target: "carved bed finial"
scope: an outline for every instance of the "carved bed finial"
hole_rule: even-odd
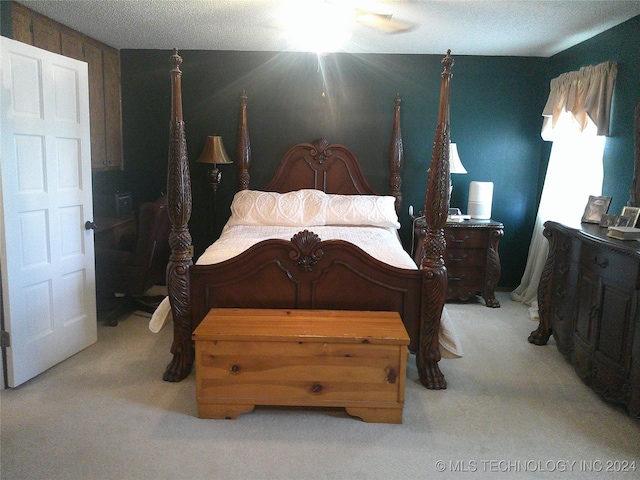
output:
[[[182,59],[178,52],[178,48],[174,48],[173,50],[173,54],[170,58],[170,62],[173,66],[173,71],[178,70],[179,72],[179,67],[182,63]]]
[[[446,54],[443,58],[441,62],[444,68],[443,74],[451,75],[451,68],[454,64],[454,60],[451,56],[451,51],[452,50],[448,49]]]

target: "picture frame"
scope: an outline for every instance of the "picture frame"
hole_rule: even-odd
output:
[[[619,215],[611,214],[603,214],[600,221],[599,226],[602,227],[617,226],[618,220],[619,222],[620,217]]]
[[[629,226],[632,227],[636,227],[638,223],[638,220],[640,216],[640,207],[623,206],[622,210],[622,214],[621,212],[622,217],[629,216],[633,217],[633,220]]]
[[[590,195],[581,221],[583,223],[592,223],[599,224],[604,214],[606,214],[612,199],[612,196],[596,196]]]
[[[617,216],[617,220],[615,224],[615,226],[622,227],[633,227],[636,220],[635,216],[629,215],[619,215],[621,216]]]

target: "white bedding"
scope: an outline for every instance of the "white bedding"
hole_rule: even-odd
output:
[[[267,239],[278,239],[289,240],[300,231],[306,229],[318,235],[321,240],[344,240],[356,245],[373,257],[392,266],[405,269],[418,269],[410,256],[403,248],[396,231],[397,218],[393,204],[393,197],[379,197],[385,200],[379,201],[373,197],[328,195],[315,190],[293,192],[282,194],[267,192],[244,191],[237,193],[231,206],[232,214],[219,239],[208,247],[195,264],[202,265],[219,263],[236,256],[260,241]],[[442,314],[439,338],[440,350],[443,358],[457,358],[463,356],[458,337],[452,322],[445,307]],[[172,318],[168,298],[165,298],[152,317],[149,325],[150,331],[157,332]],[[271,221],[265,215],[275,219],[281,226],[264,226]],[[319,203],[327,210],[318,214]],[[308,222],[313,217],[313,226],[299,224]],[[371,201],[378,203],[375,208],[371,208]],[[339,225],[326,225],[327,221]],[[352,223],[345,227],[346,220]]]
[[[399,240],[395,229],[378,227],[326,226],[305,227],[319,236],[321,240],[344,240],[358,246],[371,256],[378,259],[387,264],[406,269],[417,269],[416,265],[409,255],[403,248]],[[290,240],[297,233],[301,231],[303,227],[236,225],[232,226],[226,225],[223,230],[220,238],[205,251],[196,263],[202,265],[218,263],[238,255],[263,239],[275,239]]]

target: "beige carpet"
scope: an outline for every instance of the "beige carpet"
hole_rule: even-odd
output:
[[[487,309],[481,302],[447,305],[462,342],[465,358],[440,362],[450,388],[444,391],[428,391],[418,384],[413,356],[409,365],[403,425],[367,424],[337,409],[259,408],[234,420],[198,420],[194,374],[181,383],[166,383],[160,378],[170,358],[171,327],[154,334],[147,329],[148,317],[131,315],[114,327],[100,326],[98,343],[20,387],[1,392],[1,479],[343,479],[511,478],[589,478],[608,479],[640,477],[640,424],[621,410],[606,403],[583,384],[553,344],[538,348],[527,343],[528,333],[535,328],[526,307],[509,300],[507,293],[498,293],[501,309]],[[633,461],[636,471],[619,472],[626,466],[628,471]]]

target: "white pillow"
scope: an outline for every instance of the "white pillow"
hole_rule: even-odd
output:
[[[400,226],[395,209],[395,198],[390,196],[362,195],[348,195],[326,194],[320,190],[306,189],[284,193],[244,190],[236,193],[231,205],[231,216],[227,224],[229,226],[239,225],[258,226],[288,226],[299,227],[333,225],[373,226],[398,229]]]
[[[237,225],[266,226],[292,226],[296,227],[325,225],[325,193],[319,190],[307,189],[284,193],[244,190],[236,193],[231,205],[231,217],[228,222],[228,226]]]
[[[400,226],[395,208],[395,197],[389,196],[363,195],[342,195],[328,194],[326,197],[326,225],[361,225],[400,229]]]

